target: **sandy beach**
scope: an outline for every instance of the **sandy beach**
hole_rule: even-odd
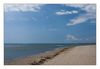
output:
[[[59,55],[58,55],[52,59],[47,61],[48,62],[43,63],[45,64],[50,65],[95,65],[96,63],[96,46],[94,45],[90,45],[92,46],[88,45],[86,46],[78,46],[70,49],[63,52]]]
[[[66,48],[57,48],[51,51],[47,51],[43,53],[41,53],[37,55],[33,56],[33,55],[25,57],[17,58],[11,61],[12,62],[5,63],[5,65],[95,65],[96,63],[96,45],[87,45],[83,46],[78,46]]]

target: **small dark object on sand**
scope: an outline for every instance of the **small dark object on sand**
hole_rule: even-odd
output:
[[[33,65],[39,65],[45,62],[43,61],[46,61],[46,58],[42,58],[38,61],[34,61],[34,62],[30,64]]]

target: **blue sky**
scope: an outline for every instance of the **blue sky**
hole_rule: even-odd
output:
[[[5,4],[4,7],[4,42],[7,43],[95,43],[96,41],[96,6],[92,4],[57,4]]]

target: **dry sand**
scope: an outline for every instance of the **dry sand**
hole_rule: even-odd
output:
[[[45,62],[44,65],[95,65],[96,63],[96,46],[94,45],[88,45],[86,46],[77,46],[68,50],[65,51],[53,58]]]

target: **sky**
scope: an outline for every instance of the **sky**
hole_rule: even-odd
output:
[[[4,43],[95,43],[96,41],[96,5],[94,4],[5,4],[4,7]]]

